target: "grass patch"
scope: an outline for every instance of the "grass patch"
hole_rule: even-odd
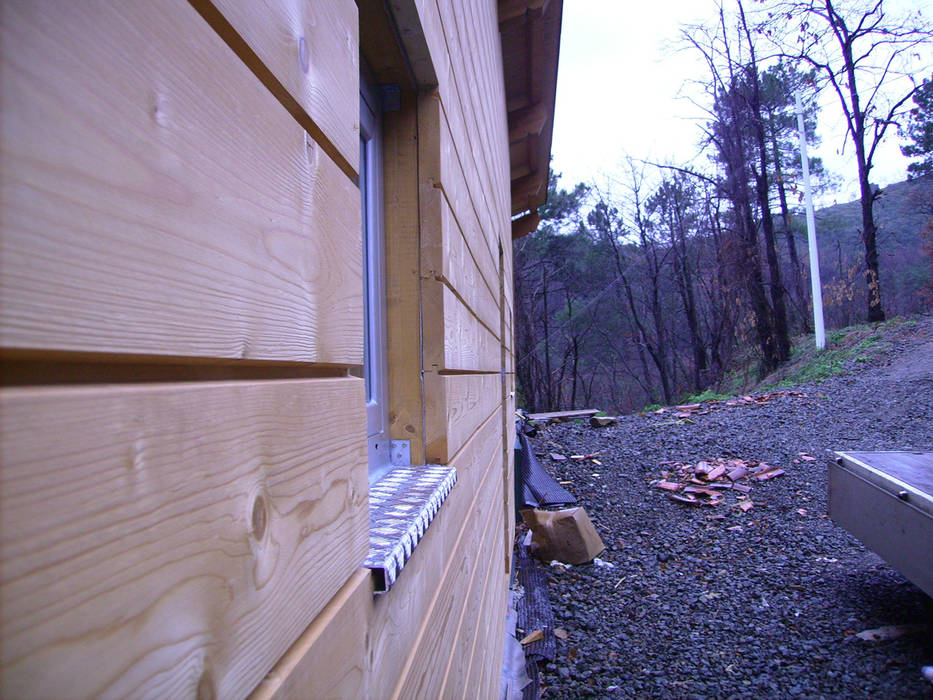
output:
[[[800,384],[813,382],[818,383],[830,377],[845,374],[857,365],[870,363],[890,346],[889,334],[902,327],[916,325],[917,321],[895,318],[880,324],[860,324],[827,332],[825,349],[819,351],[814,347],[812,335],[801,336],[795,339],[790,361],[764,382],[760,388],[788,388]]]
[[[689,396],[682,402],[686,404],[701,403],[709,401],[719,401],[726,400],[733,397],[730,395],[718,393],[710,389],[708,389],[701,393]]]

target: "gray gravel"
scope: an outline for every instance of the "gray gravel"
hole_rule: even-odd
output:
[[[575,423],[548,426],[532,442],[546,468],[574,493],[590,515],[608,547],[602,558],[615,566],[547,567],[556,625],[567,631],[554,663],[543,668],[544,697],[680,697],[933,698],[933,685],[921,678],[920,668],[933,662],[933,601],[827,518],[827,462],[829,450],[933,449],[933,318],[889,333],[887,349],[872,361],[853,362],[846,375],[797,388],[807,396],[783,395],[759,406],[717,407],[685,424],[673,423],[671,413],[624,417],[618,425],[599,429]],[[677,504],[651,485],[668,461],[694,462],[719,457],[763,460],[787,470],[784,476],[753,486],[754,508],[745,514],[727,504],[712,508]],[[854,636],[865,629],[904,624],[918,625],[917,631],[892,641],[869,643]],[[549,453],[575,454],[599,452],[600,465],[572,460],[554,461]],[[817,461],[799,461],[799,452],[818,457]]]

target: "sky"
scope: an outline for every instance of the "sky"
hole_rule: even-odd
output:
[[[715,18],[716,6],[712,0],[657,0],[639,3],[616,0],[571,0],[563,2],[563,18],[552,150],[554,169],[562,174],[561,186],[568,187],[583,181],[612,189],[612,181],[622,179],[626,157],[664,163],[684,164],[698,157],[700,126],[706,118],[702,109],[689,101],[690,96],[702,98],[691,81],[706,78],[707,72],[697,53],[683,48],[679,41],[680,25],[697,23]],[[841,178],[840,189],[815,202],[819,206],[856,199],[858,190],[851,143],[843,147],[844,126],[833,95],[826,94],[817,130],[823,144],[809,155],[822,157],[826,166]],[[877,155],[871,181],[883,185],[905,179],[908,160],[901,155],[896,130],[891,129]],[[889,0],[887,5],[918,9],[926,5],[925,0]]]

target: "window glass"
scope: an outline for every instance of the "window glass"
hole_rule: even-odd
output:
[[[384,261],[385,255],[384,217],[383,213],[381,112],[377,92],[371,82],[361,76],[360,123],[360,185],[362,216],[364,307],[364,370],[370,469],[370,481],[378,480],[390,467],[390,450],[388,424],[385,277]]]

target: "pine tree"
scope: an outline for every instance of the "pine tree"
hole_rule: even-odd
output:
[[[902,137],[909,139],[911,143],[900,147],[904,156],[921,159],[909,165],[907,169],[909,179],[933,173],[933,77],[924,80],[921,86],[913,95],[913,101],[916,106],[910,110],[908,124],[900,133]]]

